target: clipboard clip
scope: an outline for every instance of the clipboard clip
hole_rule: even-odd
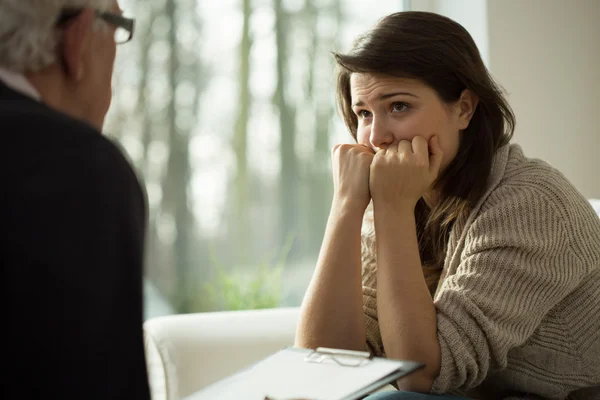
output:
[[[316,363],[323,363],[323,361],[330,359],[341,366],[348,367],[359,367],[370,362],[372,358],[371,353],[367,352],[320,347],[315,350],[312,350],[305,358],[305,362]]]

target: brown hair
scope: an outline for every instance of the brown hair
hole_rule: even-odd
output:
[[[515,117],[500,88],[487,71],[476,45],[470,35],[461,25],[446,17],[437,14],[424,12],[399,12],[383,18],[367,33],[357,38],[349,54],[333,53],[339,67],[337,81],[337,92],[338,106],[352,135],[356,139],[358,120],[351,107],[350,77],[352,73],[374,73],[398,77],[417,79],[434,89],[442,100],[447,103],[456,102],[465,88],[477,95],[479,101],[468,127],[461,134],[459,150],[455,158],[438,178],[434,186],[438,197],[436,205],[430,210],[421,198],[415,209],[419,246],[425,277],[432,296],[438,284],[447,248],[450,231],[455,221],[467,217],[475,204],[485,192],[494,156],[498,148],[510,142],[515,126]]]

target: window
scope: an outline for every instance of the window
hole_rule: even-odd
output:
[[[348,51],[354,38],[386,14],[402,10],[405,1],[295,0],[121,0],[121,7],[136,18],[136,37],[120,49],[115,67],[114,98],[105,129],[123,145],[147,189],[150,215],[146,270],[146,318],[162,314],[299,305],[314,268],[328,215],[332,193],[329,152],[333,144],[351,140],[334,106],[334,63],[330,51]]]

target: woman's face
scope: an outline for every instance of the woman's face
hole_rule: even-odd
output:
[[[363,73],[352,73],[350,82],[351,86],[352,108],[358,119],[357,136],[358,143],[368,146],[375,151],[396,145],[403,140],[411,141],[417,135],[429,140],[435,134],[438,138],[443,154],[441,167],[443,171],[457,155],[460,139],[460,131],[467,127],[476,106],[476,99],[467,89],[463,92],[460,99],[451,104],[444,103],[435,91],[430,87],[418,80]]]

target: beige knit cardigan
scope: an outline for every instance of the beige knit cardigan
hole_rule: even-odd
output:
[[[432,393],[458,393],[477,399],[600,399],[600,387],[574,393],[577,389],[600,385],[600,220],[589,203],[562,174],[543,161],[525,158],[519,145],[502,146],[495,158],[487,191],[465,221],[457,221],[451,233],[440,283],[434,295],[434,302],[437,312],[438,339],[441,349],[441,372],[433,384]],[[386,356],[378,327],[375,237],[372,212],[370,208],[365,215],[362,234],[363,297],[368,348],[377,356]]]

